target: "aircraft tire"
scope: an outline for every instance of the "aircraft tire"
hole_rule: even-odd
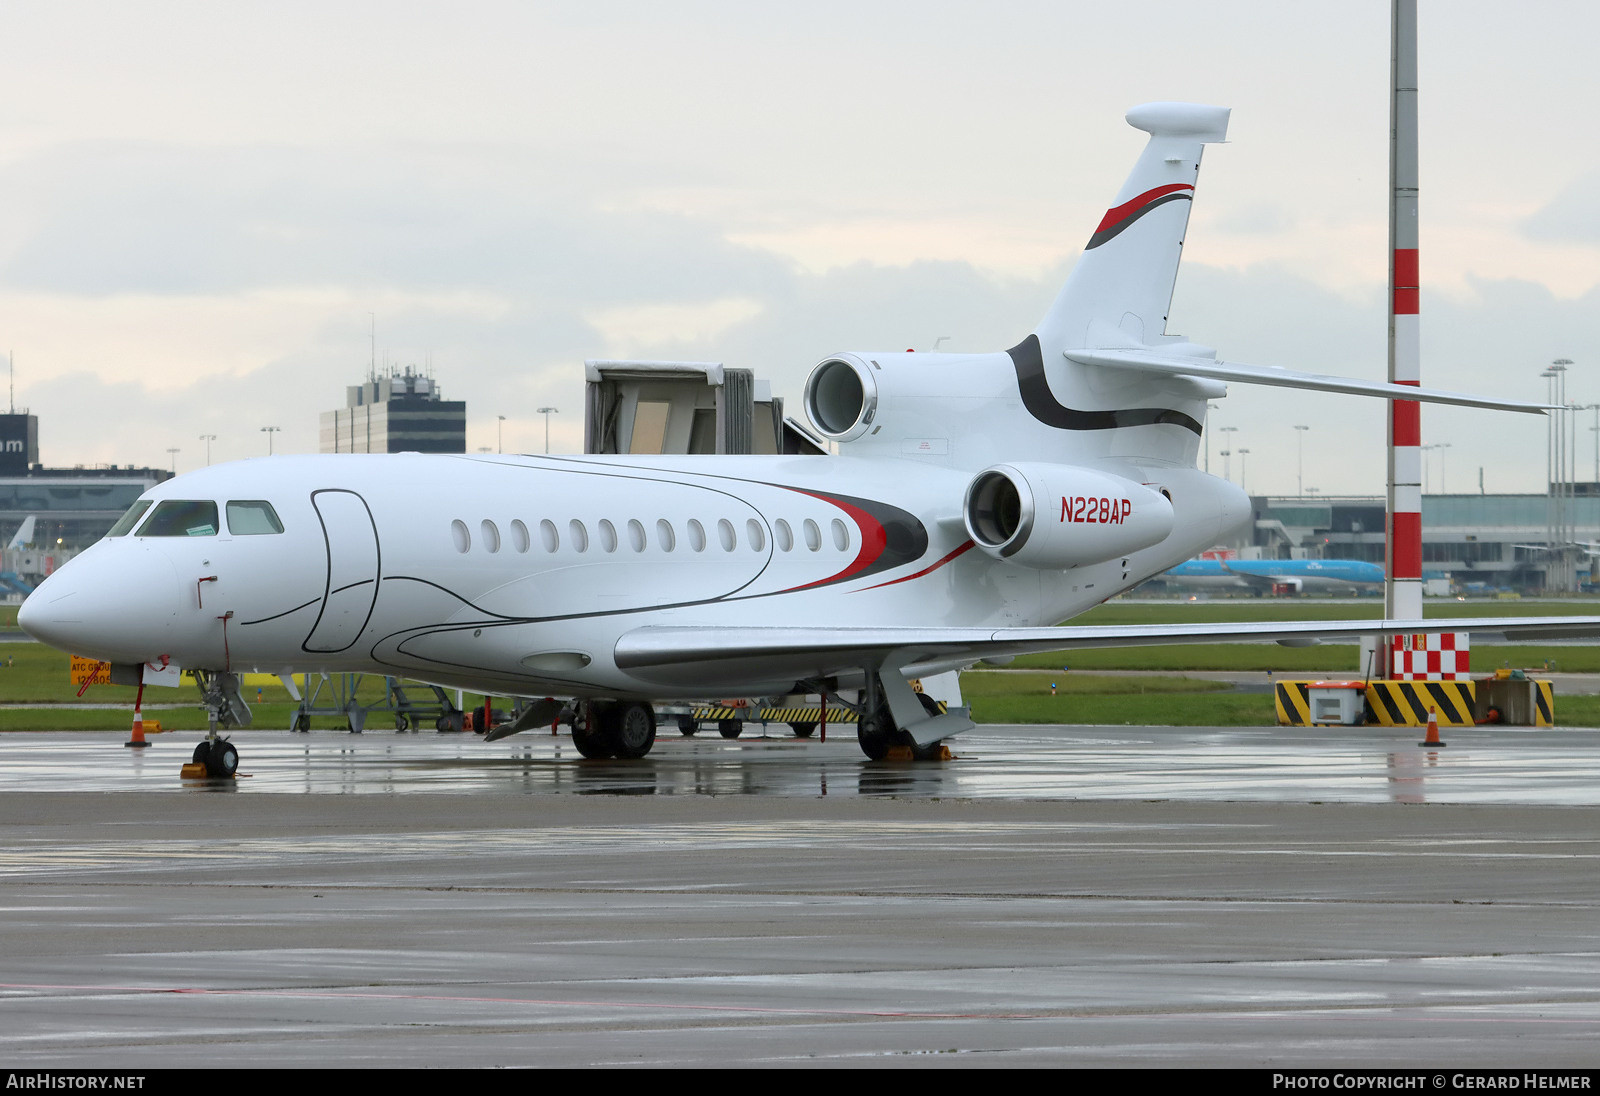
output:
[[[809,738],[815,733],[819,725],[818,721],[811,721],[809,722],[790,722],[789,725],[795,736],[802,738]]]
[[[216,778],[227,778],[235,775],[238,765],[238,752],[231,742],[219,739],[209,751],[205,763],[209,776]]]
[[[880,717],[863,717],[857,725],[858,744],[868,759],[875,761],[883,759],[895,743],[895,732],[882,721]]]
[[[719,734],[726,739],[736,739],[742,735],[744,724],[742,720],[719,720],[718,725]]]
[[[571,734],[573,745],[582,756],[589,759],[603,759],[612,756],[613,746],[604,730],[602,710],[599,705],[591,705],[586,716],[580,713],[571,726]]]
[[[646,756],[653,746],[656,736],[656,723],[653,711],[648,704],[633,702],[624,702],[611,707],[604,720],[606,736],[610,741],[615,756],[622,759],[637,759]]]
[[[209,769],[210,747],[210,741],[203,739],[196,745],[191,758],[192,763],[207,765]]]

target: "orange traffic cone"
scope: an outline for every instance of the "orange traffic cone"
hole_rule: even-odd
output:
[[[142,699],[143,685],[141,680],[137,693],[130,740],[125,743],[125,747],[143,748],[149,745],[144,736],[144,729],[142,715]]]
[[[1448,745],[1440,739],[1439,735],[1436,708],[1430,706],[1425,740],[1419,743],[1419,746],[1434,748],[1442,748]]]

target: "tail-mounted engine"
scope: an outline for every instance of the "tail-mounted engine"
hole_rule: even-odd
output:
[[[1164,493],[1116,476],[1063,465],[1030,463],[994,465],[975,476],[967,490],[963,507],[967,531],[979,548],[994,558],[1036,568],[1059,570],[1105,561],[1158,544],[1170,534],[1174,525],[1173,506]]]
[[[879,399],[878,386],[871,367],[857,354],[842,354],[823,361],[812,370],[805,387],[803,401],[809,419],[824,436],[836,442],[851,441],[864,435],[871,427],[877,412]]]

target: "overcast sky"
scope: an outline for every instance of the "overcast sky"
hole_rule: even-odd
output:
[[[193,469],[212,433],[214,461],[264,454],[269,424],[279,451],[316,451],[318,417],[366,375],[374,319],[378,364],[432,368],[447,398],[468,400],[468,447],[493,446],[501,414],[506,451],[543,449],[541,406],[554,404],[553,450],[580,450],[585,357],[697,358],[753,368],[793,403],[812,364],[840,349],[1004,349],[1034,326],[1143,145],[1122,115],[1140,101],[1181,98],[1233,107],[1230,144],[1208,148],[1170,325],[1233,360],[1382,378],[1385,360],[1389,4],[1383,0],[1322,4],[1146,0],[1135,19],[1120,5],[1075,2],[739,3],[285,2],[8,2],[0,19],[0,350],[16,353],[16,404],[38,414],[46,464],[137,463]],[[1420,53],[1423,383],[1542,399],[1550,360],[1573,358],[1569,398],[1600,403],[1600,142],[1594,141],[1600,8],[1587,3],[1421,2]],[[1231,474],[1255,493],[1296,491],[1296,424],[1305,424],[1305,484],[1328,494],[1383,492],[1383,403],[1234,387],[1211,426],[1238,426]],[[1544,420],[1481,411],[1425,409],[1431,489],[1507,491],[1543,489]],[[1593,411],[1583,413],[1578,466],[1588,478],[1596,454]]]

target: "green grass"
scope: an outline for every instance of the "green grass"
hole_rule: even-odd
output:
[[[1271,696],[1235,692],[1227,685],[1173,676],[1188,671],[1271,672],[1278,676],[1358,676],[1358,647],[1349,643],[1290,649],[1271,643],[1171,645],[1054,652],[1018,657],[1011,669],[1038,669],[1043,673],[975,671],[963,675],[962,688],[978,722],[1218,725],[1271,725],[1275,718]],[[0,643],[0,705],[87,702],[117,704],[118,708],[94,710],[0,710],[0,730],[102,730],[127,732],[135,689],[122,686],[92,686],[80,698],[69,677],[67,656],[41,644]],[[1382,614],[1375,598],[1308,604],[1290,599],[1241,599],[1202,601],[1113,601],[1074,619],[1073,624],[1231,623],[1248,621],[1374,619]],[[1472,663],[1479,673],[1503,666],[1600,673],[1600,646],[1544,646],[1521,644],[1475,648]],[[1600,602],[1447,601],[1426,603],[1427,617],[1600,614]],[[180,689],[148,688],[145,699],[152,703],[181,703],[183,708],[151,713],[170,729],[201,730],[207,725],[196,688],[187,682]],[[295,705],[279,683],[263,685],[258,705],[255,687],[245,689],[259,728],[287,728]],[[1562,726],[1600,726],[1600,697],[1559,696],[1557,710]],[[369,704],[382,697],[382,678],[367,678],[360,697]],[[0,607],[0,630],[14,625],[16,607]],[[313,727],[344,728],[342,716],[313,720]],[[1095,670],[1148,671],[1142,675],[1110,677],[1093,674]],[[1051,680],[1057,682],[1057,696],[1048,691]]]

